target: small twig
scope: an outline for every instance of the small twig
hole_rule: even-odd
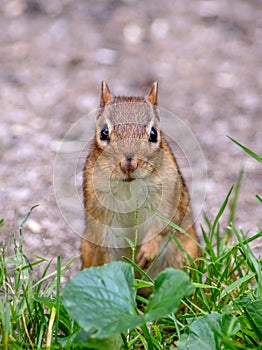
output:
[[[25,331],[26,335],[28,339],[32,349],[34,349],[34,345],[30,337],[30,336],[26,323],[25,317],[23,311],[22,314],[22,318]]]
[[[52,335],[53,330],[53,326],[56,314],[56,308],[54,307],[52,307],[51,314],[48,327],[47,340],[46,345],[46,349],[49,350],[51,349]]]

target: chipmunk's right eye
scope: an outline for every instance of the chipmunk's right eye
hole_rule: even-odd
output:
[[[149,142],[151,142],[155,143],[159,140],[158,139],[157,131],[153,126],[150,131],[149,138]]]
[[[100,133],[100,140],[105,141],[109,141],[109,130],[107,126],[103,128]]]

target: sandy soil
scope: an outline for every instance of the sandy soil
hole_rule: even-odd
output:
[[[261,0],[215,0],[211,1],[187,0],[142,1],[128,0],[89,1],[79,0],[2,0],[0,6],[0,107],[1,111],[0,142],[1,162],[0,215],[7,222],[2,230],[2,238],[4,242],[12,230],[17,232],[17,226],[33,204],[41,204],[33,212],[24,229],[24,248],[30,258],[32,253],[52,259],[60,254],[64,263],[79,253],[80,238],[62,217],[55,198],[53,176],[57,151],[61,141],[72,126],[98,106],[101,80],[106,80],[114,93],[144,95],[153,81],[159,81],[159,104],[182,119],[198,141],[206,162],[207,176],[196,180],[197,186],[206,186],[206,195],[200,204],[211,219],[215,216],[232,184],[236,183],[239,170],[243,166],[244,174],[237,212],[236,223],[250,234],[257,232],[257,228],[261,223],[261,207],[254,196],[261,193],[261,165],[247,156],[225,136],[229,135],[262,155],[261,99],[262,63]],[[70,138],[87,142],[92,134],[88,126],[81,136],[71,133],[66,146],[70,146]],[[75,212],[75,222],[82,222],[82,213]],[[257,254],[262,250],[260,241],[254,242]],[[69,148],[69,163],[74,160],[74,151]],[[73,272],[79,268],[79,260],[73,268]],[[170,131],[176,125],[170,120]],[[204,223],[201,215],[197,221]],[[92,120],[93,114],[86,119]]]

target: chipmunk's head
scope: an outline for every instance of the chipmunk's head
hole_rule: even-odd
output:
[[[128,182],[137,179],[142,179],[155,171],[159,160],[161,137],[159,114],[157,106],[157,81],[152,85],[151,89],[146,97],[120,97],[112,95],[107,84],[103,80],[102,85],[100,107],[96,125],[96,145],[102,151],[98,161],[98,165],[102,172],[107,173],[111,180],[124,181]]]

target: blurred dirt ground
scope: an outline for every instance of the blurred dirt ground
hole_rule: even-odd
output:
[[[209,0],[166,0],[162,1],[110,0],[106,1],[88,0],[0,0],[0,103],[1,114],[0,135],[0,150],[1,154],[0,171],[1,180],[0,195],[0,215],[7,222],[2,230],[2,241],[6,240],[11,230],[15,230],[31,206],[41,204],[34,211],[24,228],[24,248],[30,258],[32,253],[52,259],[61,254],[64,263],[79,253],[80,237],[73,232],[62,218],[55,199],[53,181],[54,162],[59,144],[71,125],[98,106],[101,80],[108,81],[112,90],[118,94],[145,94],[153,81],[159,81],[159,105],[180,116],[190,128],[201,146],[207,165],[207,192],[203,208],[211,219],[215,216],[232,184],[236,183],[240,167],[244,166],[244,174],[236,218],[237,226],[250,234],[257,232],[257,228],[261,223],[261,207],[254,196],[261,193],[261,165],[247,156],[225,136],[230,136],[262,155],[261,103],[262,59],[262,5],[260,0]],[[254,242],[258,254],[262,251],[261,244]],[[79,261],[73,269],[78,269]]]

